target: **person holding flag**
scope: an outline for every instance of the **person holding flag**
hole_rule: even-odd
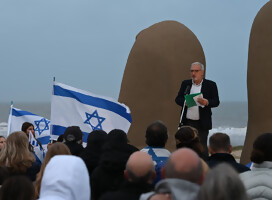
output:
[[[25,133],[28,138],[29,142],[29,149],[35,156],[37,162],[42,163],[45,156],[45,153],[43,148],[41,144],[35,137],[34,129],[34,125],[28,122],[24,122],[22,125],[22,126],[21,130]]]
[[[7,136],[13,132],[21,130],[21,131],[25,133],[25,134],[29,140],[29,150],[35,154],[36,158],[41,164],[43,160],[45,153],[47,149],[47,146],[50,141],[50,121],[41,116],[39,116],[30,112],[26,111],[16,108],[13,107],[13,103],[12,102],[11,107],[10,114],[8,122],[8,132]]]
[[[36,140],[41,149],[43,149],[42,144],[40,143],[38,139],[37,140],[35,136],[34,125],[32,123],[28,122],[25,122],[22,124],[21,131],[25,132],[28,138],[29,138],[29,136],[30,132],[31,132],[33,136]]]

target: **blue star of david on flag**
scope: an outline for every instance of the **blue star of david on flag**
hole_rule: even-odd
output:
[[[86,117],[87,118],[84,122],[84,123],[89,124],[92,128],[94,130],[103,130],[102,126],[102,122],[107,118],[100,117],[98,114],[97,110],[96,110],[91,114],[90,114],[86,112],[85,111]],[[97,120],[92,120],[92,118],[94,118]]]
[[[49,130],[49,125],[50,121],[45,119],[46,118],[42,118],[41,120],[34,121],[34,122],[36,126],[35,131],[37,131],[39,134],[40,136],[42,132],[46,130]]]

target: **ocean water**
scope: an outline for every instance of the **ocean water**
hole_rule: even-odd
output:
[[[246,133],[247,122],[248,118],[248,106],[247,102],[221,102],[220,106],[212,109],[213,115],[212,114],[213,124],[213,129],[211,130],[209,136],[216,132],[222,132],[227,134],[230,136],[232,145],[234,146],[243,145]],[[14,107],[31,112],[44,117],[50,120],[50,103],[15,103]],[[0,103],[0,135],[6,135],[6,127],[8,120],[9,112],[10,108],[10,104],[6,103]]]
[[[236,146],[243,145],[245,139],[247,127],[248,117],[248,103],[246,102],[222,102],[219,106],[219,107],[211,109],[213,113],[212,117],[213,123],[213,128],[210,132],[209,136],[216,132],[220,132],[228,134],[230,137],[232,146]]]

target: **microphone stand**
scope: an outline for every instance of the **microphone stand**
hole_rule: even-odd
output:
[[[184,99],[184,104],[183,105],[181,114],[180,119],[180,120],[178,127],[178,131],[180,129],[183,124],[182,125],[182,120],[184,112],[185,106],[185,101]]]
[[[181,116],[180,117],[180,121],[178,127],[178,131],[180,129],[183,124],[182,123],[183,113],[184,115],[185,104],[186,102],[184,97],[184,103],[182,109]],[[191,86],[189,85],[188,85],[185,90],[184,95],[186,95],[190,93]]]

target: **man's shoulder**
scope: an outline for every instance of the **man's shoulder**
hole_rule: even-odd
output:
[[[183,80],[184,83],[192,83],[192,79],[186,79],[188,80]]]
[[[182,85],[192,85],[192,79],[186,79],[188,80],[183,80],[182,83]]]
[[[217,84],[213,81],[208,79],[203,79],[203,83],[208,84]],[[188,80],[183,80],[183,82],[181,83],[186,84],[192,84],[192,79],[186,79]]]
[[[203,79],[203,83],[208,84],[217,84],[213,81],[208,79]]]

